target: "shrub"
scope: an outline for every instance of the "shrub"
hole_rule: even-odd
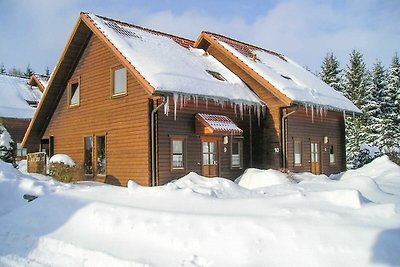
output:
[[[56,162],[52,162],[50,163],[49,164],[49,175],[51,176],[58,181],[66,183],[74,182],[80,180],[83,176],[83,172],[82,168],[77,165],[73,166],[72,167],[61,162],[62,163]]]

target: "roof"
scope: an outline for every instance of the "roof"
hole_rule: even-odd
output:
[[[30,77],[29,82],[29,84],[33,86],[37,86],[41,91],[42,92],[44,91],[47,86],[48,82],[50,78],[49,76],[38,74],[34,74]]]
[[[169,94],[188,95],[202,97],[208,99],[216,99],[240,104],[244,103],[250,105],[261,105],[260,100],[238,77],[212,56],[206,53],[203,49],[192,48],[193,41],[189,46],[187,40],[179,37],[151,30],[99,16],[92,14],[85,14],[111,43],[144,78],[154,89],[154,93],[159,94]],[[214,77],[207,70],[221,74],[225,80],[220,80]]]
[[[238,134],[242,134],[243,130],[238,127],[229,117],[222,115],[206,114],[202,113],[198,113],[197,115],[196,113],[196,119],[203,124],[204,127],[208,127],[210,133],[221,133]]]
[[[301,104],[311,106],[324,107],[331,110],[346,111],[360,113],[361,111],[349,100],[336,90],[329,86],[316,76],[289,58],[281,54],[229,38],[222,35],[203,31],[202,35],[208,36],[214,40],[213,44],[221,46],[227,55],[240,61],[254,71],[286,97],[290,98],[293,104]]]
[[[8,118],[31,119],[36,109],[30,105],[36,106],[40,99],[42,94],[38,87],[33,86],[31,87],[28,83],[28,78],[16,76],[5,74],[0,74],[0,117]]]

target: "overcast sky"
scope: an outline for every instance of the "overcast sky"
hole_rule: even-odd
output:
[[[272,50],[283,54],[314,71],[319,71],[321,63],[327,52],[333,52],[339,59],[342,68],[348,63],[348,55],[353,48],[361,51],[368,66],[370,66],[379,58],[387,67],[396,51],[400,53],[400,0],[279,0],[175,0],[118,0],[113,1],[95,0],[0,0],[0,64],[3,63],[8,71],[14,66],[24,71],[28,63],[37,73],[42,73],[48,65],[51,71],[57,63],[81,11],[90,12],[195,40],[202,30],[210,31],[218,33]]]

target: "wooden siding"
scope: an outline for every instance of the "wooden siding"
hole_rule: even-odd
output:
[[[83,142],[85,136],[100,135],[106,134],[106,178],[99,176],[96,180],[119,185],[126,185],[128,180],[132,179],[136,182],[143,185],[149,185],[149,112],[148,95],[143,88],[128,71],[127,84],[127,95],[120,97],[112,97],[111,84],[111,67],[121,64],[119,60],[103,42],[93,34],[69,80],[80,80],[80,101],[78,107],[69,107],[68,102],[68,90],[64,90],[57,107],[42,138],[48,138],[54,136],[54,152],[68,154],[78,164],[83,165],[84,157],[84,146]],[[63,86],[67,88],[67,80]]]
[[[171,99],[169,116],[164,115],[163,110],[159,111],[157,116],[158,126],[157,137],[158,135],[158,184],[162,185],[174,179],[179,178],[192,171],[202,175],[202,149],[201,138],[214,137],[218,137],[219,165],[219,172],[218,176],[227,178],[234,179],[241,175],[246,168],[250,167],[250,122],[248,113],[241,119],[240,114],[235,114],[234,109],[229,105],[222,108],[218,105],[214,105],[210,100],[207,107],[204,101],[199,101],[197,106],[190,101],[182,108],[177,107],[176,121],[174,118],[173,109],[173,102]],[[203,113],[225,115],[232,119],[243,131],[243,169],[231,168],[231,141],[227,144],[223,145],[223,135],[197,135],[195,127],[196,121],[195,117],[196,113]],[[171,171],[170,142],[170,136],[182,136],[186,137],[186,170],[175,170]],[[257,122],[257,116],[253,114],[252,117],[253,129],[258,128]]]
[[[266,112],[262,119],[261,123],[262,127],[255,128],[254,130],[260,138],[256,138],[253,153],[254,166],[258,168],[273,168],[278,169],[281,165],[281,143],[280,139],[281,123],[280,119],[281,117],[281,108],[284,104],[266,88],[258,82],[247,72],[239,66],[230,58],[213,46],[208,46],[207,51],[225,66],[238,76],[252,91],[256,93],[261,100],[266,104]],[[279,152],[275,151],[279,148]]]
[[[312,120],[311,111],[306,112],[302,107],[299,111],[288,117],[287,128],[287,166],[289,170],[297,172],[311,171],[311,166],[310,162],[311,154],[310,141],[318,141],[320,145],[321,167],[321,173],[328,174],[337,173],[345,170],[345,151],[344,128],[344,124],[343,113],[330,111],[320,117],[314,110],[314,121]],[[302,166],[294,166],[294,139],[302,141]],[[329,161],[329,145],[334,144],[336,164],[331,165]],[[323,143],[325,135],[329,138],[329,143]]]

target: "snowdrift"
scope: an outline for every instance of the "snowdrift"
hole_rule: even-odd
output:
[[[383,157],[358,170],[350,171],[331,177],[302,174],[285,174],[270,170],[248,170],[236,183],[223,178],[207,178],[191,173],[167,185],[149,188],[130,182],[127,188],[89,182],[67,185],[37,179],[22,173],[8,165],[0,162],[0,195],[2,203],[0,217],[0,266],[7,266],[334,266],[400,266],[400,189],[400,168]],[[29,203],[23,202],[21,195],[27,192],[38,193],[41,197]],[[7,209],[2,205],[7,200]]]

